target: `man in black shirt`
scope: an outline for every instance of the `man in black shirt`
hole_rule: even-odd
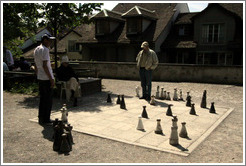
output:
[[[66,83],[66,88],[71,90],[72,94],[72,97],[74,97],[74,106],[77,106],[77,97],[80,97],[80,93],[79,89],[80,83],[79,85],[79,80],[73,69],[69,66],[69,60],[67,56],[63,56],[62,58],[61,65],[57,70],[56,74],[59,81],[65,81]]]

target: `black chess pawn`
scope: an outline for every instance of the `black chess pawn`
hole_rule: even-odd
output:
[[[61,134],[62,136],[63,132],[63,129],[58,125],[57,124],[54,128],[54,135],[53,150],[55,151],[59,151],[60,149],[61,144],[62,140]]]
[[[117,100],[116,104],[121,104],[120,97],[120,96],[119,94]]]
[[[64,134],[62,134],[62,142],[60,148],[60,152],[65,153],[70,152],[71,149],[67,140],[67,136],[64,132]]]
[[[125,100],[124,99],[124,95],[122,95],[122,99],[120,105],[121,110],[122,109],[126,109]]]
[[[168,107],[166,114],[168,116],[172,116],[172,112],[171,108],[172,104],[169,104]]]
[[[206,90],[204,90],[202,99],[201,103],[200,107],[201,105],[201,108],[206,108]]]
[[[108,95],[107,99],[107,103],[112,103],[111,97],[109,93]]]
[[[191,108],[190,113],[192,115],[196,115],[195,107],[193,106],[196,104],[192,103],[194,104],[191,104]]]
[[[142,118],[147,118],[148,120],[148,115],[146,110],[146,106],[143,106],[142,116],[141,114]]]
[[[171,100],[170,96],[170,92],[167,92],[167,95],[166,100]]]
[[[211,105],[209,112],[212,113],[216,113],[215,107],[214,106],[214,102],[212,102]]]
[[[189,93],[191,92],[187,92],[187,95],[186,100],[187,102],[189,95],[190,97]]]
[[[191,107],[191,96],[187,96],[186,101],[187,99],[186,106]]]

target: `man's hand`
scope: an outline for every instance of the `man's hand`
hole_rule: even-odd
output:
[[[51,88],[54,88],[55,83],[54,79],[52,79],[50,80],[51,86]]]

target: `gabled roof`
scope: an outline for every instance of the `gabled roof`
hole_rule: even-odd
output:
[[[243,3],[209,3],[207,7],[202,11],[200,13],[193,17],[193,19],[201,15],[209,10],[209,8],[210,8],[215,6],[224,11],[229,13],[235,17],[237,17],[243,20]]]
[[[192,22],[191,18],[197,14],[199,13],[197,12],[193,12],[195,13],[180,13],[177,18],[175,22],[176,25],[183,24],[192,24]]]
[[[125,20],[121,18],[122,15],[123,14],[115,11],[111,11],[106,9],[104,9],[97,14],[91,17],[91,19],[103,19],[101,18],[106,19],[112,19],[120,21],[124,21]]]
[[[134,6],[134,7],[130,9],[130,10],[123,14],[122,13],[122,17],[129,17],[140,16],[148,18],[153,20],[157,20],[158,19],[156,14],[155,11],[151,11],[147,9],[143,8],[139,6]]]
[[[151,17],[155,16],[159,19],[152,21],[148,28],[144,31],[142,35],[138,35],[130,37],[126,37],[126,23],[122,22],[119,26],[113,33],[108,36],[99,37],[95,38],[95,27],[96,26],[92,25],[90,31],[83,36],[80,40],[81,43],[97,43],[101,42],[108,43],[112,42],[123,43],[132,43],[133,41],[139,43],[143,41],[143,40],[151,42],[155,42],[156,41],[171,19],[175,12],[174,8],[175,8],[177,4],[175,3],[119,3],[119,4],[115,6],[112,10],[113,12],[129,14],[134,14],[130,12],[140,12],[142,13],[140,14],[147,16],[151,16]],[[134,7],[137,6],[137,9]],[[138,9],[140,10],[138,11],[136,10]],[[103,13],[101,13],[102,15],[103,17]]]

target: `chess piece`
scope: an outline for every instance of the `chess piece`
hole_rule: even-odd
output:
[[[187,130],[186,129],[186,125],[185,127],[186,123],[187,122],[182,122],[182,124],[181,122],[182,126],[181,130],[179,134],[180,137],[184,138],[188,138]]]
[[[161,88],[161,92],[160,99],[163,100],[164,100],[164,88]]]
[[[139,117],[139,122],[138,120],[137,130],[144,131],[145,131],[144,128],[142,121],[142,117],[140,115]]]
[[[107,103],[112,103],[111,97],[109,93],[108,95],[107,99]]]
[[[164,90],[164,95],[163,99],[166,100],[167,96],[166,90],[165,92]]]
[[[138,86],[136,86],[136,97],[140,97],[140,87]]]
[[[120,99],[120,95],[119,94],[117,100],[116,104],[120,104],[121,103]]]
[[[140,115],[144,118],[147,118],[148,120],[148,115],[146,110],[146,106],[143,106],[143,108],[142,115]]]
[[[157,126],[155,132],[157,134],[161,134],[162,136],[163,133],[162,128],[160,123],[161,119],[157,119]]]
[[[182,95],[182,90],[180,88],[179,99],[180,101],[184,101]]]
[[[191,107],[191,96],[187,96],[186,101],[187,99],[186,106]]]
[[[176,116],[172,119],[173,124],[172,122],[173,126],[171,128],[171,132],[169,140],[169,144],[172,145],[178,145],[179,144],[178,133],[178,129],[177,122],[178,120]]]
[[[68,144],[70,148],[70,151],[72,151],[72,143],[73,145],[70,135],[69,137],[70,133],[69,131],[68,131],[63,132],[67,135],[66,139],[67,139]]]
[[[170,92],[167,92],[167,95],[166,100],[171,100],[170,96]]]
[[[62,130],[61,131],[59,127],[57,124],[54,128],[54,135],[53,150],[55,151],[59,151],[60,150],[61,140],[62,142],[61,135],[63,133]]]
[[[200,107],[201,105],[201,108],[206,108],[206,90],[204,90],[202,99],[201,103]]]
[[[55,128],[55,127],[58,123],[59,122],[58,118],[55,118],[55,122],[54,120],[52,127],[53,125],[53,133],[54,131],[52,138],[53,140],[55,136],[55,131],[56,133]]]
[[[166,114],[168,116],[172,116],[172,112],[171,108],[172,104],[169,104],[168,107]]]
[[[216,113],[215,107],[214,106],[214,102],[212,102],[211,105],[209,112],[212,113]]]
[[[174,90],[173,101],[177,101],[178,100],[177,89],[176,87]]]
[[[153,95],[151,96],[150,105],[155,105],[155,96]]]
[[[66,128],[65,128],[67,132],[68,130],[68,136],[71,141],[72,144],[74,144],[72,133],[72,129],[73,127],[69,124],[68,123]]]
[[[187,92],[187,95],[186,100],[187,102],[189,95],[190,97],[189,93],[191,92]]]
[[[63,106],[60,111],[61,111],[62,115],[61,118],[62,122],[67,123],[68,119],[67,121],[68,112],[66,106],[66,104],[63,104]]]
[[[159,99],[160,98],[159,94],[160,96],[159,90],[159,86],[157,86],[156,99]]]
[[[62,140],[60,148],[60,152],[65,153],[70,152],[71,148],[69,145],[68,141],[67,140],[67,134],[63,133],[65,134],[62,134]]]
[[[124,99],[124,95],[121,96],[122,98],[120,105],[121,110],[122,109],[126,109],[125,100]]]
[[[193,106],[196,104],[192,103],[194,104],[191,104],[191,108],[190,113],[192,115],[196,115],[195,107]]]

